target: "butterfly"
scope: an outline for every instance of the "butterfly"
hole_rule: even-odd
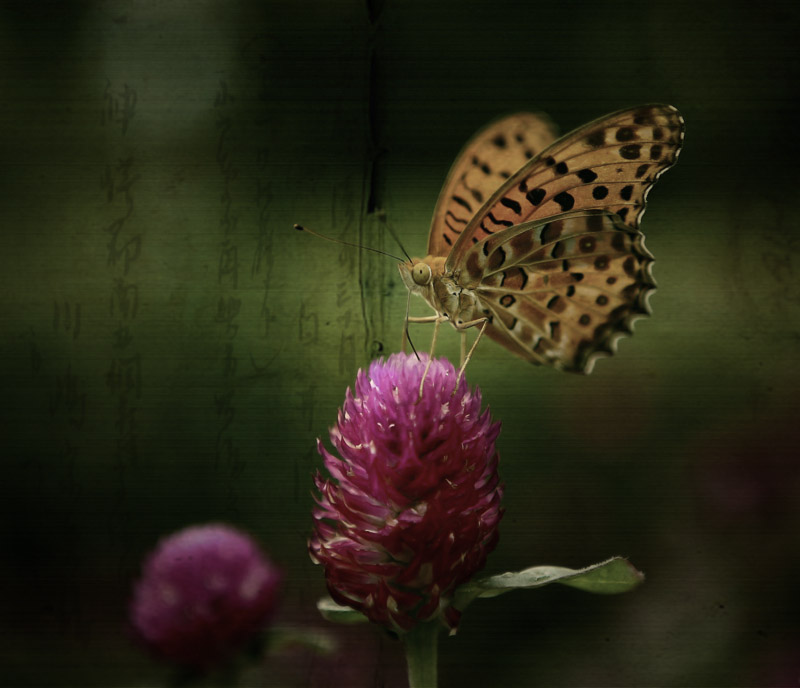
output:
[[[676,162],[684,139],[684,121],[677,109],[670,105],[648,104],[608,114],[556,140],[553,126],[544,116],[527,113],[512,114],[486,126],[467,143],[450,170],[435,207],[429,236],[427,257],[399,263],[401,277],[409,292],[423,297],[437,315],[405,319],[409,322],[435,322],[433,351],[440,322],[449,321],[459,332],[480,325],[480,333],[467,356],[462,335],[462,371],[483,333],[514,354],[530,362],[568,371],[590,373],[597,358],[614,354],[619,337],[632,333],[632,321],[650,314],[648,299],[656,287],[651,272],[653,257],[647,250],[639,227],[649,193],[658,178]]]

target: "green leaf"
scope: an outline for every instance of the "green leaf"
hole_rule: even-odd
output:
[[[367,617],[361,613],[347,606],[343,606],[336,603],[330,597],[326,596],[319,599],[317,603],[317,607],[322,616],[327,620],[335,623],[350,624],[360,623],[368,621]]]
[[[455,606],[462,610],[473,600],[479,597],[493,597],[517,589],[540,587],[552,583],[558,583],[594,593],[603,594],[618,594],[632,589],[644,581],[644,575],[636,569],[624,558],[615,557],[606,561],[578,570],[554,566],[541,566],[533,567],[517,572],[509,572],[470,581],[459,588],[456,593]]]
[[[270,654],[279,655],[288,647],[304,647],[322,655],[329,655],[336,651],[337,644],[333,636],[323,630],[311,628],[299,628],[280,626],[275,626],[270,629],[269,638],[269,644]]]

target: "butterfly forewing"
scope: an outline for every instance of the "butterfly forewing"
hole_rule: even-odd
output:
[[[544,222],[528,222],[481,240],[467,251],[459,281],[462,285],[474,289],[478,297],[482,314],[490,318],[486,333],[514,353],[532,362],[548,364],[560,369],[589,373],[597,356],[613,354],[618,337],[631,332],[632,321],[649,312],[647,300],[655,285],[650,270],[652,257],[645,248],[643,235],[622,222],[616,214],[598,209],[560,214]]]
[[[457,158],[449,173],[439,197],[433,216],[428,246],[428,255],[447,256],[463,230],[478,210],[513,174],[555,140],[555,127],[545,116],[531,113],[517,113],[495,121],[477,133],[466,145]]]
[[[592,122],[560,139],[525,164],[502,184],[462,228],[447,260],[447,269],[452,270],[460,266],[471,246],[489,236],[528,221],[545,218],[573,210],[601,209],[616,213],[627,227],[637,229],[644,210],[648,192],[661,174],[675,163],[683,140],[684,120],[673,106],[653,104],[621,111]]]

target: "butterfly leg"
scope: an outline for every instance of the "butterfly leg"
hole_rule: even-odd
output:
[[[421,400],[423,391],[424,383],[433,359],[435,348],[437,342],[440,324],[447,319],[446,317],[437,315],[426,318],[420,318],[415,320],[419,322],[434,322],[434,331],[428,359],[420,382],[418,403]]]
[[[437,315],[431,315],[433,316],[417,317],[410,317],[405,320],[402,338],[401,350],[404,354],[406,351],[406,343],[409,339],[408,334],[408,325],[411,323],[433,323],[440,319],[441,316]]]
[[[457,378],[454,393],[458,388],[467,364],[471,358],[489,322],[488,318],[481,318],[461,324],[462,336],[462,360],[460,369]],[[464,357],[463,350],[465,347],[466,328],[476,326],[481,323],[483,323],[474,342],[468,353]]]

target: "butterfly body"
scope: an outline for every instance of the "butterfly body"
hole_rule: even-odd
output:
[[[647,105],[607,115],[556,141],[550,121],[529,113],[514,114],[489,125],[469,142],[450,171],[435,210],[429,238],[429,256],[400,264],[401,277],[409,290],[425,299],[441,318],[447,319],[458,330],[484,322],[486,334],[516,355],[530,362],[578,372],[590,372],[596,357],[613,354],[619,337],[631,333],[633,320],[649,313],[648,298],[656,286],[651,274],[652,255],[646,250],[639,226],[648,193],[659,176],[676,161],[683,139],[683,121],[676,109],[667,105]]]
[[[471,289],[461,284],[460,275],[445,271],[444,258],[436,256],[428,256],[423,259],[413,259],[399,265],[402,281],[411,292],[421,297],[439,314],[451,322],[456,329],[461,329],[464,324],[483,317],[478,310],[480,303],[476,293]],[[419,266],[426,266],[428,270],[420,271]]]

